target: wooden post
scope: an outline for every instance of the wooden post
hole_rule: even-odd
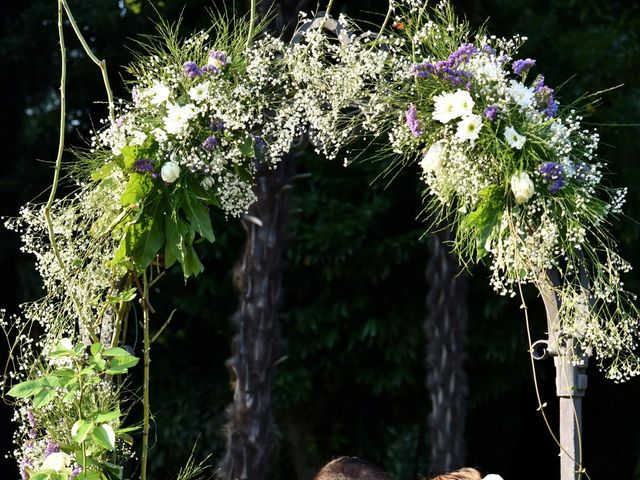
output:
[[[559,316],[560,303],[555,290],[559,285],[560,279],[557,271],[552,270],[547,273],[547,279],[539,288],[546,310],[548,333],[548,341],[536,342],[545,344],[544,351],[541,355],[533,349],[532,354],[536,360],[541,360],[549,356],[553,358],[556,371],[556,394],[559,398],[560,456],[560,480],[582,480],[582,474],[582,398],[586,395],[587,381],[586,369],[588,365],[588,358],[575,343],[575,338],[559,338],[560,327]],[[588,281],[584,276],[583,286],[587,295]]]

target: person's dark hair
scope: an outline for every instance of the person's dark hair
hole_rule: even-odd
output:
[[[481,480],[481,476],[478,470],[471,468],[462,468],[462,469],[454,471],[444,474],[436,476],[431,478],[431,480]]]
[[[341,457],[328,462],[315,476],[314,480],[393,480],[392,476],[373,463],[356,457]]]

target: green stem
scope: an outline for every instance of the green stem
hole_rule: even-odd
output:
[[[245,50],[248,50],[250,44],[253,37],[255,20],[256,14],[256,0],[251,0],[250,5],[250,16],[249,27],[246,44],[245,46]]]
[[[326,9],[324,13],[324,16],[321,24],[318,30],[322,31],[326,22],[329,17],[330,13],[334,0],[329,0],[329,2]]]
[[[63,4],[64,0],[58,0],[58,30],[61,58],[60,97],[60,114],[59,137],[58,147],[54,170],[54,175],[50,192],[47,202],[44,207],[43,212],[47,225],[47,229],[52,251],[61,270],[66,277],[67,270],[61,256],[55,235],[51,211],[52,206],[55,199],[60,178],[61,166],[62,158],[64,150],[66,119],[66,50],[63,27]],[[83,318],[84,314],[79,301],[73,292],[69,290],[69,293],[79,316],[79,321]],[[84,325],[94,342],[98,342],[98,338],[89,321],[85,321]]]
[[[67,15],[69,21],[73,29],[81,43],[84,50],[91,60],[100,68],[102,75],[104,84],[108,99],[109,117],[112,124],[115,124],[115,118],[113,94],[110,85],[107,73],[106,62],[107,61],[98,59],[89,46],[77,24],[74,17],[71,12],[66,0],[60,0]]]
[[[389,5],[386,16],[376,38],[377,43],[380,37],[384,32],[386,28],[391,17],[391,16],[393,9],[393,0],[389,0]]]
[[[143,297],[140,302],[143,310],[143,325],[144,345],[143,349],[144,357],[143,396],[143,426],[142,447],[141,470],[141,480],[146,480],[147,476],[147,469],[149,436],[150,410],[149,397],[150,375],[150,350],[151,344],[149,332],[149,305],[148,301],[149,287],[146,270],[143,273]]]

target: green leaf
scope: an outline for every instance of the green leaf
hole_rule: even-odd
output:
[[[489,185],[480,192],[480,198],[475,210],[466,216],[460,223],[460,230],[469,230],[469,234],[475,239],[477,260],[479,260],[488,254],[485,246],[487,242],[493,234],[495,227],[499,225],[503,209],[503,190],[496,185]]]
[[[106,350],[101,354],[105,357],[113,357],[130,356],[130,354],[124,348],[118,347],[114,347]]]
[[[253,176],[250,171],[240,165],[234,165],[234,169],[236,173],[243,181],[247,183],[252,184],[254,180]],[[217,205],[218,207],[219,205],[219,201]]]
[[[139,362],[139,358],[129,355],[127,356],[115,357],[110,360],[106,373],[112,375],[124,373],[130,368],[134,366]]]
[[[95,357],[96,356],[99,354],[102,348],[102,344],[100,343],[95,343],[91,345],[90,350],[91,355]]]
[[[29,475],[29,480],[46,480],[50,478],[50,475],[47,473],[40,472],[42,473],[37,473]]]
[[[57,395],[56,390],[52,388],[50,389],[42,390],[34,397],[33,402],[33,406],[35,409],[39,409],[45,406],[55,399]]]
[[[246,135],[242,140],[239,145],[239,149],[241,153],[245,156],[249,158],[255,158],[254,142],[252,136]]]
[[[186,254],[185,247],[185,243],[190,227],[179,218],[177,216],[174,211],[172,214],[167,215],[165,218],[165,236],[166,240],[165,247],[165,267],[168,268],[177,260],[182,264],[184,264]]]
[[[98,471],[92,470],[83,470],[79,475],[75,477],[76,479],[77,480],[100,480],[102,474]]]
[[[36,380],[31,380],[19,383],[9,390],[8,395],[17,398],[26,398],[31,396],[36,395],[43,389],[42,381],[39,379]]]
[[[85,420],[77,420],[72,427],[71,432],[73,440],[79,444],[85,441],[86,438],[94,427],[93,423],[89,422]]]
[[[154,182],[150,176],[143,174],[134,172],[132,173],[123,193],[120,198],[120,204],[123,206],[127,206],[140,203],[151,191],[154,186]]]
[[[115,295],[107,295],[107,302],[113,305],[114,304],[129,302],[135,299],[137,292],[136,288],[130,288],[132,289],[125,290]]]
[[[186,196],[183,206],[186,216],[193,229],[210,242],[213,243],[215,239],[212,228],[209,212],[205,205],[196,199]]]
[[[183,270],[185,277],[192,275],[196,276],[205,270],[203,265],[199,259],[191,241],[185,245],[186,249],[185,261],[183,265]]]
[[[117,166],[117,162],[109,162],[91,173],[91,179],[94,181],[98,181],[103,180],[111,175]]]
[[[115,433],[110,425],[104,424],[94,428],[92,433],[92,437],[99,445],[108,450],[115,450]]]
[[[91,420],[96,423],[104,423],[112,421],[120,418],[121,414],[120,410],[114,410],[112,411],[108,411],[96,412],[90,416]]]
[[[114,262],[120,262],[127,258],[131,258],[135,267],[138,271],[144,270],[155,258],[165,241],[163,228],[166,202],[163,198],[157,196],[149,205],[145,205],[144,209],[138,220],[128,227],[114,258]]]

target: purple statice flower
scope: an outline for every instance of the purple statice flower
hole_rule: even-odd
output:
[[[227,63],[227,58],[225,53],[220,51],[210,51],[209,56],[209,64],[211,64],[219,68],[226,65]]]
[[[210,129],[215,132],[219,132],[224,130],[225,126],[224,122],[221,120],[216,118],[212,118],[210,122]]]
[[[544,76],[539,74],[533,84],[535,96],[538,102],[539,108],[549,117],[557,117],[559,104],[554,97],[554,90],[544,84]]]
[[[158,174],[155,169],[154,162],[153,160],[147,158],[143,158],[135,161],[133,167],[134,171],[141,173],[149,173],[153,178],[157,178]]]
[[[48,457],[51,454],[60,452],[60,446],[54,441],[50,439],[48,439],[44,454],[44,458]]]
[[[531,68],[536,64],[535,60],[529,58],[525,59],[515,60],[512,65],[513,72],[518,75],[526,75]]]
[[[482,47],[481,51],[484,53],[495,56],[496,55],[496,51],[494,48],[487,44],[486,44]]]
[[[37,437],[37,433],[36,429],[37,425],[35,417],[32,410],[28,408],[27,413],[27,417],[29,424],[30,428],[28,434],[28,435],[30,439],[34,439]]]
[[[82,471],[83,470],[81,466],[76,466],[71,472],[70,477],[69,475],[69,480],[74,480]]]
[[[551,194],[555,194],[566,185],[566,180],[563,166],[556,162],[545,162],[539,166],[538,170],[542,175],[543,179],[548,183],[548,190]]]
[[[184,72],[186,73],[187,77],[191,79],[202,76],[203,72],[203,70],[199,68],[199,67],[196,62],[190,61],[186,61],[183,65]]]
[[[435,63],[425,61],[411,66],[410,73],[416,77],[421,78],[433,77],[442,79],[449,82],[455,86],[464,86],[470,90],[472,75],[458,67],[469,60],[468,59],[479,50],[472,44],[463,44],[445,60],[438,61]]]
[[[205,150],[210,151],[218,145],[218,141],[216,137],[212,135],[207,138],[203,141],[202,148]]]
[[[484,111],[484,115],[488,120],[492,122],[495,121],[499,113],[499,111],[498,107],[494,106],[488,106]]]
[[[24,457],[21,461],[19,469],[20,471],[21,479],[24,480],[29,480],[29,475],[27,471],[27,469],[33,468],[33,464],[32,460],[26,457]]]
[[[421,126],[420,120],[418,119],[416,107],[412,104],[410,104],[405,114],[406,122],[407,126],[411,132],[415,137],[421,136],[423,133]]]

